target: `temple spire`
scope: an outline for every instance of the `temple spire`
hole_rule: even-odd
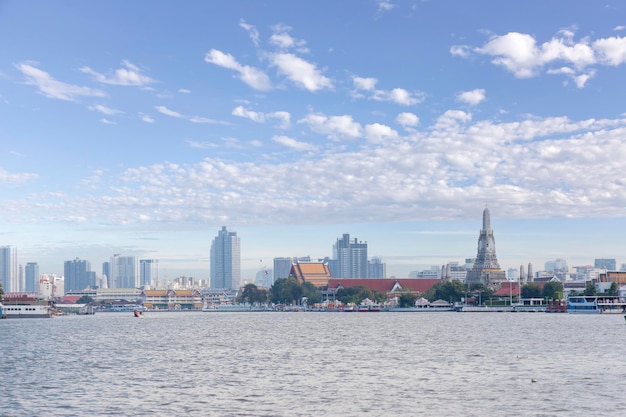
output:
[[[483,212],[483,228],[481,228],[485,231],[487,231],[491,229],[490,224],[490,213],[488,208],[486,206]]]

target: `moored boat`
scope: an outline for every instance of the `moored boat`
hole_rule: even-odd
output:
[[[3,298],[3,304],[1,308],[2,312],[0,315],[4,318],[49,318],[56,315],[56,310],[53,303],[42,299],[31,293],[6,293]]]
[[[617,314],[626,312],[626,301],[616,296],[569,296],[567,302],[567,309],[568,313],[581,314]]]

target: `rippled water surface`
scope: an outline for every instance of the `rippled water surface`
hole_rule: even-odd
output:
[[[188,312],[184,313],[148,313],[139,320],[130,313],[103,313],[92,316],[71,316],[46,319],[0,320],[0,416],[103,416],[107,415],[230,416],[404,416],[427,415],[452,416],[575,416],[626,415],[626,326],[623,315],[582,315],[526,313],[219,313]]]

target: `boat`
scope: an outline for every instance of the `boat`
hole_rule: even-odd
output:
[[[577,314],[613,314],[626,313],[626,301],[616,296],[569,296],[567,302],[567,312]]]
[[[238,312],[251,311],[251,306],[247,304],[221,304],[217,305],[209,305],[202,309],[203,312]]]
[[[54,308],[46,303],[42,303],[40,304],[10,304],[2,306],[0,316],[3,318],[52,318],[55,314]]]
[[[370,309],[368,305],[366,305],[360,304],[362,305],[358,305],[357,310],[359,312],[366,312],[370,311]]]
[[[349,303],[343,306],[343,312],[354,312],[356,311],[356,307],[353,303]]]

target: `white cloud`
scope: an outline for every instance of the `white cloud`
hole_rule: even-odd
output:
[[[437,122],[418,133],[402,137],[383,124],[370,124],[351,134],[377,141],[377,146],[353,147],[316,154],[314,159],[307,153],[271,161],[261,158],[241,162],[213,157],[189,164],[163,163],[127,169],[119,178],[101,179],[107,186],[101,192],[77,197],[57,196],[53,205],[30,205],[28,210],[15,210],[6,202],[0,204],[14,216],[32,216],[39,210],[49,218],[105,219],[113,225],[139,221],[136,213],[143,213],[155,222],[221,223],[224,219],[242,225],[299,224],[305,219],[310,225],[322,222],[401,221],[465,217],[469,206],[481,211],[484,201],[489,201],[490,209],[516,217],[581,216],[622,216],[626,201],[622,163],[626,156],[626,118],[573,120],[563,117],[544,118],[536,117],[507,122],[472,120],[471,114],[456,109],[442,113]],[[331,134],[348,131],[355,124],[351,117],[315,114],[300,122]],[[188,146],[199,149],[218,147],[249,148],[251,141],[241,142],[233,138],[223,138],[221,143],[187,141]],[[307,152],[315,149],[288,136],[274,136],[273,143]],[[0,182],[7,182],[7,173],[0,170]]]
[[[469,47],[468,46],[456,45],[455,45],[450,48],[450,54],[454,56],[467,57],[471,55],[471,51]]]
[[[474,90],[462,92],[457,95],[457,100],[470,105],[476,105],[483,101],[486,97],[485,96],[485,89],[474,89]]]
[[[249,119],[258,123],[263,123],[267,120],[275,119],[278,123],[278,127],[284,129],[288,128],[290,125],[290,121],[291,117],[290,113],[283,111],[279,111],[267,113],[256,112],[251,110],[246,109],[242,106],[239,106],[232,110],[232,115]]]
[[[16,66],[26,77],[26,84],[37,86],[41,94],[49,98],[71,101],[75,101],[81,97],[105,97],[106,95],[103,91],[96,89],[64,83],[55,79],[46,72],[30,64],[23,63]]]
[[[291,31],[291,27],[283,25],[275,25],[273,28],[274,33],[270,36],[269,42],[280,49],[294,49],[301,53],[307,53],[309,48],[306,48],[306,41],[292,37],[288,32]]]
[[[412,93],[402,88],[396,88],[389,90],[375,89],[378,80],[374,78],[367,78],[355,76],[353,78],[353,83],[355,90],[352,96],[359,98],[364,97],[363,92],[369,93],[368,98],[378,101],[385,101],[408,106],[421,103],[424,99],[424,94],[420,92],[416,92]]]
[[[188,89],[180,88],[178,91],[178,93],[185,94],[189,94],[192,92]]]
[[[232,55],[224,53],[215,49],[213,49],[205,55],[205,62],[236,71],[239,79],[255,90],[268,91],[272,88],[269,77],[262,71],[256,68],[239,64]]]
[[[239,106],[232,110],[231,114],[235,116],[246,118],[259,123],[263,123],[265,120],[265,114],[245,109],[243,106]]]
[[[311,151],[315,149],[313,145],[304,142],[300,142],[292,138],[285,136],[273,136],[272,141],[290,148],[297,151]]]
[[[615,37],[603,38],[592,41],[588,38],[583,38],[577,41],[574,38],[574,32],[567,30],[561,30],[550,40],[538,45],[535,38],[528,34],[513,32],[491,38],[483,47],[472,49],[477,53],[492,56],[492,63],[504,67],[518,78],[527,78],[534,77],[544,72],[551,74],[562,74],[572,79],[578,88],[583,88],[589,79],[595,76],[596,70],[590,67],[601,65],[617,66],[626,62],[626,37]],[[470,46],[455,46],[450,49],[451,54],[464,57],[469,56]]]
[[[412,113],[404,112],[399,114],[396,118],[396,122],[406,128],[407,127],[413,127],[418,125],[419,123],[419,117]]]
[[[259,46],[259,33],[255,26],[246,23],[244,19],[241,19],[239,25],[242,28],[247,31],[249,35],[255,46]]]
[[[116,122],[109,120],[105,118],[101,118],[99,121],[104,124],[115,125],[116,123]]]
[[[91,75],[98,82],[106,84],[126,86],[145,86],[155,82],[155,80],[146,75],[142,74],[141,69],[127,60],[123,60],[122,63],[123,68],[116,69],[113,74],[108,76],[93,70],[87,66],[80,68],[81,72]]]
[[[153,123],[155,122],[154,118],[153,118],[149,115],[144,114],[140,114],[141,120],[147,123]]]
[[[171,110],[164,106],[155,106],[155,109],[160,113],[171,117],[180,118],[185,118],[185,116],[175,111]]]
[[[393,9],[396,5],[394,4],[389,0],[377,0],[377,4],[379,12],[380,11],[388,11]]]
[[[626,60],[626,37],[612,37],[596,40],[593,44],[594,49],[597,53],[599,62],[607,65],[616,66],[623,64]]]
[[[379,123],[375,123],[366,125],[364,131],[364,135],[369,142],[376,143],[381,143],[387,140],[391,140],[396,139],[399,137],[398,133],[390,127]]]
[[[617,26],[612,30],[617,31],[621,31],[625,29],[626,29],[626,26],[622,25],[618,25],[620,26]]]
[[[210,142],[201,142],[190,140],[186,140],[186,144],[187,143],[189,147],[197,149],[210,149],[218,147],[218,145],[214,143]]]
[[[298,86],[312,92],[328,88],[333,88],[332,81],[321,73],[314,64],[308,62],[301,58],[289,53],[279,53],[271,56],[272,64],[277,67],[279,73],[286,76],[288,79]]]
[[[350,115],[334,116],[327,116],[320,113],[308,114],[305,118],[298,121],[298,123],[306,124],[314,132],[326,135],[331,139],[336,140],[344,138],[353,139],[361,137],[363,133],[363,130],[360,124],[354,121]]]
[[[353,83],[356,89],[359,90],[374,91],[376,85],[378,81],[376,78],[368,78],[355,76],[354,78],[353,76]]]
[[[38,174],[32,173],[11,173],[7,171],[0,167],[0,184],[9,185],[20,185],[26,182],[37,179],[39,177]]]
[[[103,105],[97,104],[98,105],[88,106],[89,111],[97,111],[103,114],[112,116],[117,115],[122,113],[124,113],[120,111]]]
[[[200,116],[192,116],[186,115],[170,109],[164,106],[155,106],[155,109],[160,113],[172,117],[187,120],[193,123],[206,124],[226,124],[221,121]]]

